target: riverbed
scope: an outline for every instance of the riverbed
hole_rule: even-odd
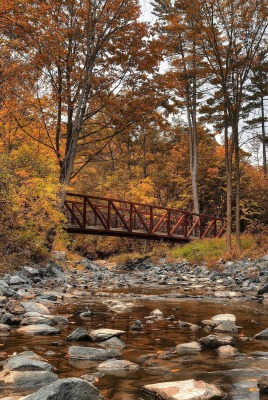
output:
[[[96,373],[99,362],[75,360],[69,358],[67,354],[69,345],[88,346],[99,346],[87,341],[71,343],[64,340],[77,326],[90,330],[102,328],[119,329],[126,332],[122,337],[126,347],[121,350],[123,359],[131,361],[139,365],[139,371],[114,371],[98,373],[93,383],[100,391],[104,399],[121,400],[135,400],[148,399],[141,388],[146,384],[191,379],[199,379],[218,385],[226,394],[226,399],[239,400],[268,399],[268,395],[260,396],[257,387],[257,379],[264,373],[268,374],[268,340],[254,340],[254,335],[267,328],[268,306],[253,300],[241,298],[225,299],[198,298],[198,293],[180,298],[172,297],[171,293],[176,296],[177,286],[148,286],[140,291],[138,287],[130,289],[122,288],[99,290],[97,294],[91,290],[73,290],[72,296],[67,298],[59,305],[53,308],[52,314],[68,316],[70,324],[61,328],[61,334],[53,336],[35,336],[21,335],[12,329],[9,336],[1,337],[2,349],[9,355],[27,350],[31,350],[47,359],[54,367],[59,378],[68,377],[76,377]],[[202,337],[213,334],[213,330],[200,322],[218,314],[233,313],[236,317],[236,324],[239,328],[239,332],[233,335],[238,355],[231,357],[220,357],[215,349],[206,349],[194,354],[177,355],[173,350],[178,344],[197,341]],[[24,396],[34,390],[8,389],[2,388],[1,397],[9,395]],[[113,312],[110,306],[113,302],[129,304],[129,309]],[[154,309],[159,309],[163,314],[161,318],[154,319],[148,318]],[[142,327],[140,331],[134,331],[130,329],[135,320],[141,321]],[[181,321],[196,325],[198,329],[182,326]],[[91,316],[84,318],[80,317],[81,312],[91,311]],[[227,336],[222,333],[218,336]]]

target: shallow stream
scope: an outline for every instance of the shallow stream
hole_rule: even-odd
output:
[[[173,289],[166,287],[159,296],[150,294],[144,294],[123,295],[111,293],[109,297],[96,297],[89,294],[78,297],[67,303],[53,309],[53,314],[62,314],[67,316],[70,322],[69,326],[63,327],[60,336],[30,336],[18,335],[14,329],[8,337],[2,337],[2,350],[9,355],[27,350],[32,350],[46,358],[55,368],[55,372],[61,377],[78,377],[82,375],[96,372],[99,362],[70,360],[67,356],[67,350],[70,345],[86,346],[96,346],[90,342],[66,342],[65,338],[77,327],[92,329],[103,328],[120,329],[126,331],[122,338],[127,346],[121,350],[124,359],[140,364],[140,370],[135,372],[112,372],[99,378],[95,384],[105,399],[120,400],[137,400],[146,399],[146,395],[141,391],[143,385],[165,381],[174,381],[195,378],[219,385],[227,394],[226,399],[241,400],[254,400],[259,399],[268,400],[268,395],[259,396],[257,388],[257,378],[266,371],[268,374],[268,341],[252,339],[255,334],[267,328],[268,307],[254,301],[232,300],[208,300],[199,298],[187,299],[166,298],[161,296],[164,291],[169,292]],[[196,354],[180,355],[173,355],[172,351],[176,345],[197,340],[202,337],[213,333],[213,331],[205,331],[201,321],[210,318],[219,313],[232,313],[237,317],[236,325],[240,326],[239,333],[235,335],[236,347],[239,351],[240,355],[230,358],[220,357],[215,350],[204,350]],[[130,312],[124,313],[117,313],[110,311],[105,301],[118,298],[122,301],[133,302],[134,306]],[[146,317],[156,308],[163,312],[163,320],[158,320],[152,323],[146,323]],[[200,329],[196,331],[179,327],[178,320],[200,325]],[[8,394],[17,395],[25,395],[30,391],[0,390],[1,398]],[[140,320],[143,325],[142,331],[134,332],[129,329],[135,320]],[[77,314],[91,309],[93,315],[87,319],[81,319]],[[255,356],[253,352],[264,352]],[[250,339],[245,342],[245,336]]]

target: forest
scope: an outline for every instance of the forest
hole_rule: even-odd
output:
[[[267,135],[268,105],[267,0],[152,0],[153,23],[143,19],[140,0],[0,0],[0,86],[0,243],[1,265],[45,261],[53,249],[95,248],[95,252],[104,253],[133,250],[133,242],[126,239],[68,236],[64,230],[63,204],[67,191],[148,203],[227,218],[226,249],[230,252],[234,247],[237,255],[241,253],[241,232],[267,237],[268,212]]]

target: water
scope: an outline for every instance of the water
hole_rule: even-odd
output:
[[[53,310],[53,314],[64,314],[70,319],[70,325],[63,328],[60,335],[51,337],[45,336],[25,336],[16,334],[15,330],[7,337],[2,337],[2,350],[9,355],[27,350],[32,350],[45,358],[55,367],[55,371],[60,378],[79,376],[96,372],[99,362],[70,360],[67,356],[67,350],[69,345],[94,346],[91,342],[66,342],[64,338],[77,327],[83,327],[88,329],[107,328],[126,330],[126,334],[122,338],[126,344],[125,348],[121,350],[123,358],[139,364],[141,370],[134,372],[116,372],[104,375],[95,384],[105,399],[120,400],[136,400],[147,399],[141,388],[146,384],[195,378],[220,385],[228,395],[225,399],[242,400],[255,400],[260,398],[256,385],[257,378],[266,370],[268,374],[268,357],[252,356],[255,351],[268,352],[268,340],[259,341],[255,340],[243,341],[243,335],[252,338],[257,333],[267,328],[268,308],[258,303],[235,300],[176,299],[157,296],[154,290],[154,295],[124,296],[124,301],[133,302],[134,306],[131,312],[120,314],[116,314],[108,309],[105,300],[113,298],[117,299],[120,295],[112,292],[110,298],[94,298],[90,295],[73,300],[72,304],[64,304]],[[236,347],[241,354],[232,358],[220,358],[215,350],[205,350],[199,353],[180,356],[172,354],[174,347],[179,344],[194,341],[213,332],[205,332],[202,328],[197,331],[179,328],[177,321],[181,320],[200,325],[202,319],[208,319],[219,313],[230,313],[235,314],[237,318],[236,325],[242,327],[236,336]],[[156,307],[162,311],[165,319],[148,324],[145,319]],[[137,318],[143,322],[143,328],[141,332],[133,332],[128,329]],[[93,313],[92,317],[87,320],[83,320],[78,317],[78,313],[90,309]],[[27,391],[1,390],[2,397],[8,394],[15,394],[24,395],[31,392]],[[170,288],[161,289],[161,293],[170,291]],[[261,400],[268,400],[268,396],[262,395]]]

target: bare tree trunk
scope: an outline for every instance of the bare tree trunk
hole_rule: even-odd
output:
[[[227,113],[226,110],[224,115],[225,119],[224,140],[225,148],[225,156],[226,178],[227,183],[226,192],[226,210],[227,208],[226,215],[227,220],[226,237],[226,249],[229,253],[232,249],[232,235],[231,237],[232,231],[232,153],[229,147],[228,130],[228,120]]]
[[[266,140],[265,121],[265,116],[264,103],[264,99],[262,95],[261,100],[261,108],[262,126],[262,141],[263,159],[263,170],[265,175],[267,175],[267,165],[266,146]]]
[[[241,252],[241,238],[240,217],[240,160],[239,141],[238,126],[238,122],[239,118],[237,117],[234,122],[232,137],[233,135],[235,154],[235,172],[236,194],[236,207],[235,214],[236,236],[236,250],[237,256],[239,256]]]

